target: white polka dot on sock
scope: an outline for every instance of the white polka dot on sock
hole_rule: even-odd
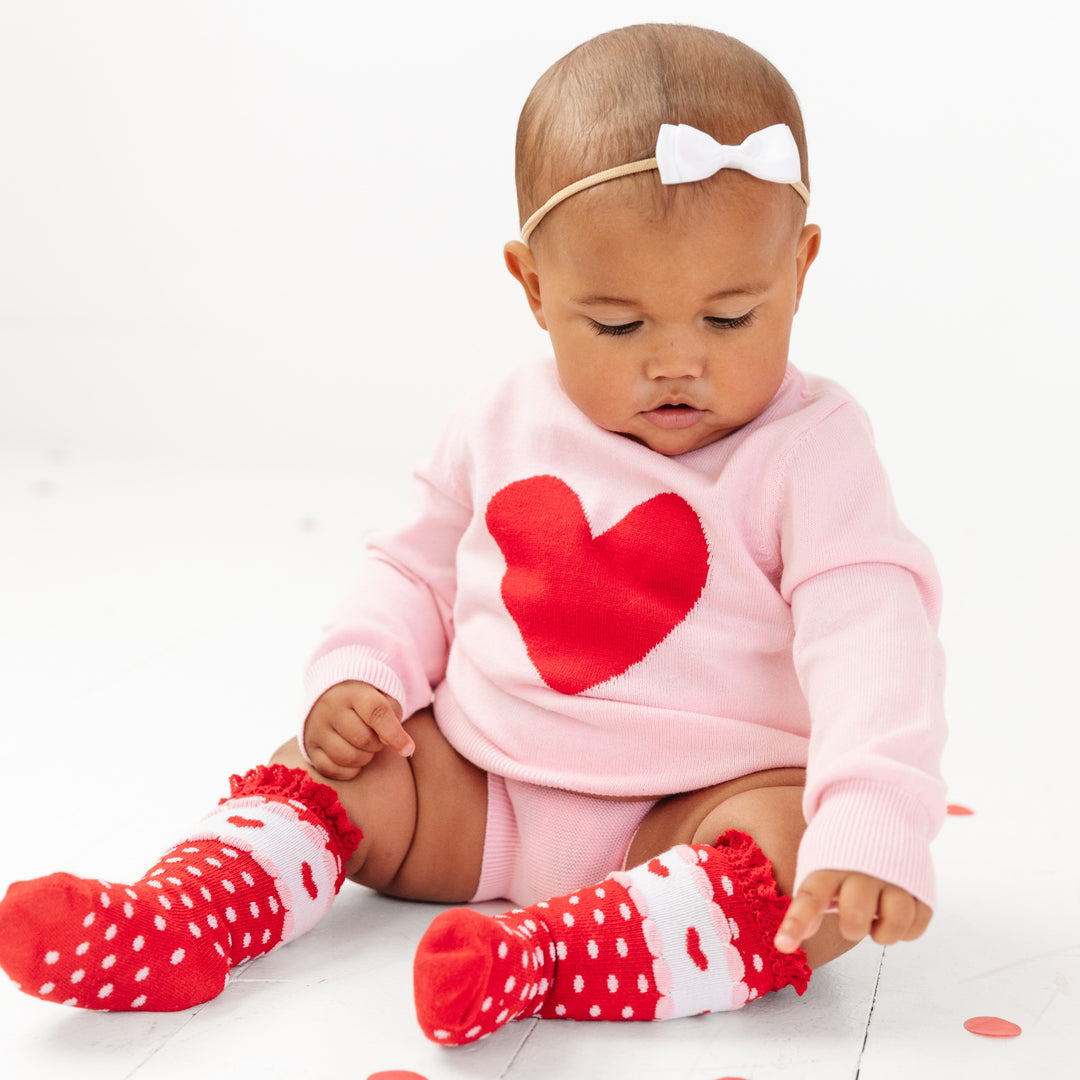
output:
[[[608,990],[612,993],[616,993],[619,987],[619,983],[615,974],[609,974],[607,981]]]
[[[633,1017],[633,1009],[629,1006],[625,1006],[622,1011],[622,1017],[625,1019],[629,1019]]]
[[[134,1008],[138,1008],[145,1004],[147,999],[146,995],[141,995],[133,1000],[131,1007]]]
[[[174,951],[169,961],[174,965],[181,963],[184,959],[185,953],[184,949],[179,948]]]
[[[53,950],[46,953],[45,959],[45,963],[51,965],[57,963],[59,959],[59,952]]]
[[[589,940],[587,944],[587,950],[590,958],[597,959],[599,954],[599,948],[597,942],[594,940]]]

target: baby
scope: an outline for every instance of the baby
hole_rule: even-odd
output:
[[[802,120],[793,90],[765,58],[726,35],[682,25],[630,26],[585,43],[545,72],[523,108],[517,139],[517,180],[523,239],[506,245],[504,260],[553,346],[554,359],[526,365],[458,410],[419,477],[419,509],[408,526],[373,540],[360,578],[307,670],[309,705],[299,737],[231,786],[231,796],[132,886],[58,875],[12,885],[0,909],[0,963],[24,991],[48,1000],[97,1009],[184,1009],[219,994],[232,968],[300,934],[324,914],[345,877],[392,896],[452,903],[504,898],[523,906],[493,919],[466,907],[440,913],[420,942],[414,964],[417,1016],[426,1035],[445,1045],[469,1043],[522,1016],[652,1020],[735,1008],[775,988],[805,989],[810,973],[869,934],[880,945],[919,937],[935,899],[929,843],[942,822],[943,660],[935,632],[940,589],[929,553],[899,522],[864,413],[840,387],[788,364],[789,332],[821,234],[807,219],[808,173]]]

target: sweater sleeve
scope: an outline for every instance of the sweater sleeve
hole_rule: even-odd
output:
[[[803,812],[809,824],[800,847],[795,888],[813,871],[824,869],[860,871],[900,886],[932,907],[936,900],[929,845],[944,820],[944,785],[939,772],[945,736],[943,655],[936,631],[940,608],[940,583],[929,551],[899,522],[885,473],[874,448],[869,424],[859,407],[850,402],[839,407],[795,445],[784,460],[780,485],[781,593],[791,606],[795,632],[794,663],[812,717]]]
[[[453,631],[457,548],[472,516],[467,495],[453,470],[457,446],[451,430],[446,431],[429,462],[415,473],[418,495],[412,520],[395,532],[377,534],[369,540],[358,579],[326,628],[323,640],[310,659],[305,678],[304,727],[312,706],[329,687],[347,680],[366,681],[401,704],[405,718],[431,703],[433,689],[444,677]]]

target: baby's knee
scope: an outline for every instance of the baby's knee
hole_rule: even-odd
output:
[[[774,877],[781,892],[790,895],[794,882],[798,849],[806,825],[802,810],[803,787],[799,786],[776,786],[749,789],[733,795],[721,803],[705,816],[694,833],[694,843],[714,844],[723,832],[733,829],[751,836],[771,863]]]
[[[407,761],[391,751],[380,752],[350,780],[334,780],[323,775],[304,758],[294,737],[282,745],[271,757],[271,763],[306,771],[313,779],[333,790],[352,824],[363,832],[363,838],[344,868],[350,880],[376,890],[382,890],[397,876],[411,845],[416,825],[416,794],[411,770]]]

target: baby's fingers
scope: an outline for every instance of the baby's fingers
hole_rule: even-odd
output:
[[[814,935],[820,927],[824,916],[831,904],[842,875],[830,872],[822,871],[809,875],[790,905],[773,943],[781,953],[791,953],[797,950],[803,942]]]
[[[379,740],[380,744],[394,750],[405,757],[411,756],[415,749],[415,744],[405,730],[398,714],[385,696],[379,694],[379,700],[360,717]]]
[[[886,886],[882,893],[879,909],[879,917],[870,934],[874,941],[882,945],[891,945],[901,941],[914,940],[924,932],[930,921],[932,909],[905,891],[893,886]]]
[[[374,755],[374,751],[368,751],[354,745],[337,732],[331,730],[323,733],[315,744],[308,747],[312,763],[322,775],[335,780],[349,780],[358,775],[362,767],[369,763]]]

